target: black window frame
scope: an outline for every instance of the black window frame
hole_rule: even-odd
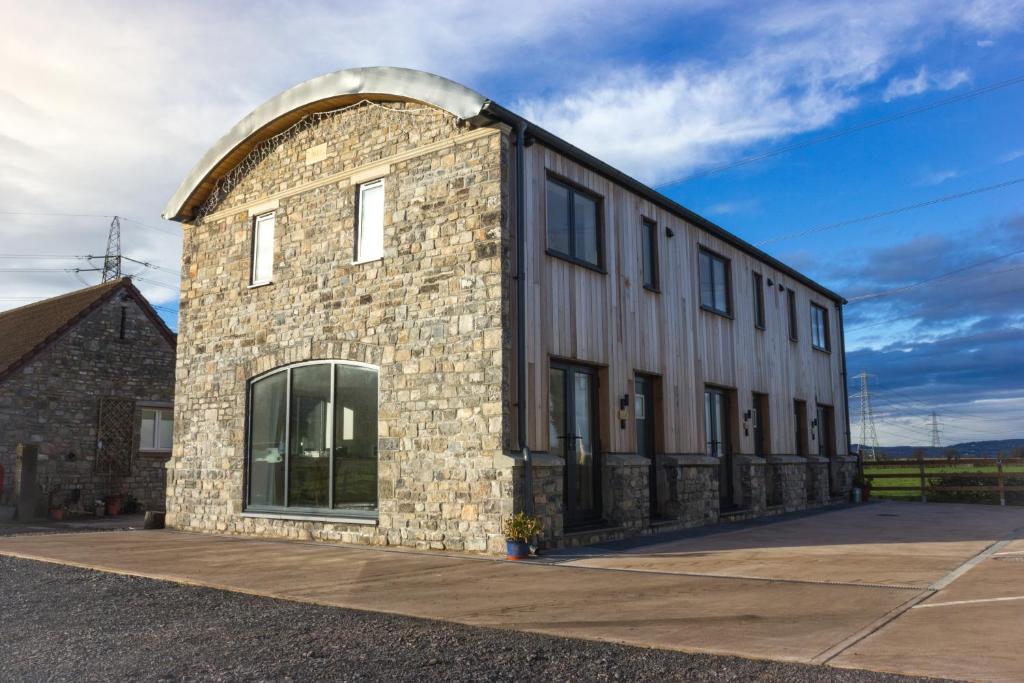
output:
[[[289,505],[290,487],[292,376],[293,371],[299,368],[322,365],[330,367],[331,377],[331,411],[336,401],[337,366],[351,366],[373,371],[376,375],[378,386],[377,390],[378,412],[380,407],[380,367],[363,362],[334,359],[319,360],[298,362],[279,367],[250,378],[246,384],[243,489],[242,494],[243,512],[259,516],[297,518],[340,518],[364,520],[371,522],[379,518],[380,498],[378,488],[376,508],[328,507],[312,507]],[[255,504],[251,501],[252,476],[253,390],[258,382],[281,374],[285,375],[284,420],[283,487],[283,504]],[[329,471],[328,479],[329,505],[333,507],[334,485],[334,459],[332,454],[328,463]],[[379,466],[380,448],[380,435],[378,427],[376,452]],[[378,468],[378,485],[380,480],[380,473]]]
[[[698,251],[698,262],[697,275],[698,281],[697,292],[700,309],[731,319],[733,318],[733,293],[731,260],[716,252],[701,246]],[[725,309],[720,309],[704,303],[701,282],[701,270],[705,258],[722,262],[724,266],[725,280]],[[712,291],[714,291],[713,275],[714,271],[712,266]]]
[[[641,216],[641,267],[643,286],[645,290],[660,293],[660,271],[658,237],[658,225],[656,221],[645,216]],[[652,272],[648,273],[646,253],[649,248]]]
[[[603,204],[603,197],[589,190],[556,175],[548,173],[545,180],[544,206],[545,228],[545,252],[549,255],[601,273],[607,273],[604,266],[605,258],[605,250]],[[547,188],[549,183],[555,184],[568,191],[569,254],[548,246],[548,240],[549,231],[547,223],[549,195]],[[576,255],[576,244],[577,240],[575,216],[575,195],[581,195],[595,202],[597,262],[594,263]]]
[[[799,342],[799,330],[797,312],[796,291],[790,287],[787,291],[787,305],[789,320],[789,338],[791,342]]]
[[[759,272],[754,271],[752,274],[754,317],[754,327],[761,330],[766,330],[766,319],[763,275]]]
[[[811,330],[811,343],[813,348],[818,351],[827,352],[831,352],[831,343],[829,313],[828,308],[811,301],[810,306]],[[818,345],[817,333],[818,327],[816,315],[819,311],[821,314],[821,328],[824,345]]]

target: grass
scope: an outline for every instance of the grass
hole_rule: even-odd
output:
[[[898,466],[882,466],[865,463],[864,472],[867,478],[879,474],[906,474],[906,477],[874,479],[871,494],[873,498],[910,501],[920,500],[920,491],[879,491],[874,487],[903,486],[917,487],[920,483],[919,469],[916,465]],[[967,475],[979,473],[995,473],[999,471],[996,465],[982,465],[926,461],[925,477],[927,482],[938,477],[960,474]],[[1008,465],[1003,468],[1005,474],[1024,475],[1024,465]],[[981,495],[992,498],[992,502],[998,502],[997,493]],[[997,481],[993,479],[986,483],[995,487]]]

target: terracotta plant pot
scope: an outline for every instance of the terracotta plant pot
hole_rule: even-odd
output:
[[[105,498],[105,511],[107,516],[115,516],[120,514],[121,507],[123,499],[121,495],[110,495]]]
[[[49,511],[49,517],[51,520],[58,521],[62,520],[64,516],[64,510],[61,508],[50,508]]]

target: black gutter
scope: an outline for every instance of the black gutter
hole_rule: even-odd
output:
[[[516,262],[517,299],[516,304],[517,355],[516,371],[517,391],[517,420],[518,442],[524,461],[524,512],[528,515],[533,515],[533,491],[532,460],[528,445],[526,377],[526,334],[525,315],[526,283],[525,260],[526,256],[525,239],[526,208],[525,203],[525,137],[528,124],[522,119],[515,122],[516,168]]]
[[[626,188],[721,240],[745,252],[831,299],[842,304],[848,303],[845,298],[814,281],[716,224],[681,205],[662,194],[549,132],[532,124],[513,112],[488,99],[481,109],[481,113],[512,126],[517,131],[522,127],[530,126],[531,138],[571,158],[585,167]]]

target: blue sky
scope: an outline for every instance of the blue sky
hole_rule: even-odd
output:
[[[1024,75],[1024,3],[1017,1],[945,2],[685,3],[519,2],[514,10],[471,3],[246,3],[4,2],[0,44],[0,200],[10,213],[0,214],[2,309],[93,282],[97,274],[63,272],[88,263],[71,257],[103,252],[108,214],[123,214],[125,253],[164,269],[140,269],[140,287],[174,321],[181,229],[158,218],[163,203],[205,148],[252,108],[295,83],[340,68],[384,64],[426,69],[465,83],[653,186]],[[1024,204],[1024,183],[880,219],[783,240],[800,231],[1024,177],[1024,82],[956,103],[743,166],[663,187],[665,193],[849,297],[847,346],[851,374],[871,372],[882,444],[927,442],[927,413],[939,412],[944,442],[1024,436],[1024,252]],[[964,267],[948,278],[861,302],[854,298],[898,289]]]

